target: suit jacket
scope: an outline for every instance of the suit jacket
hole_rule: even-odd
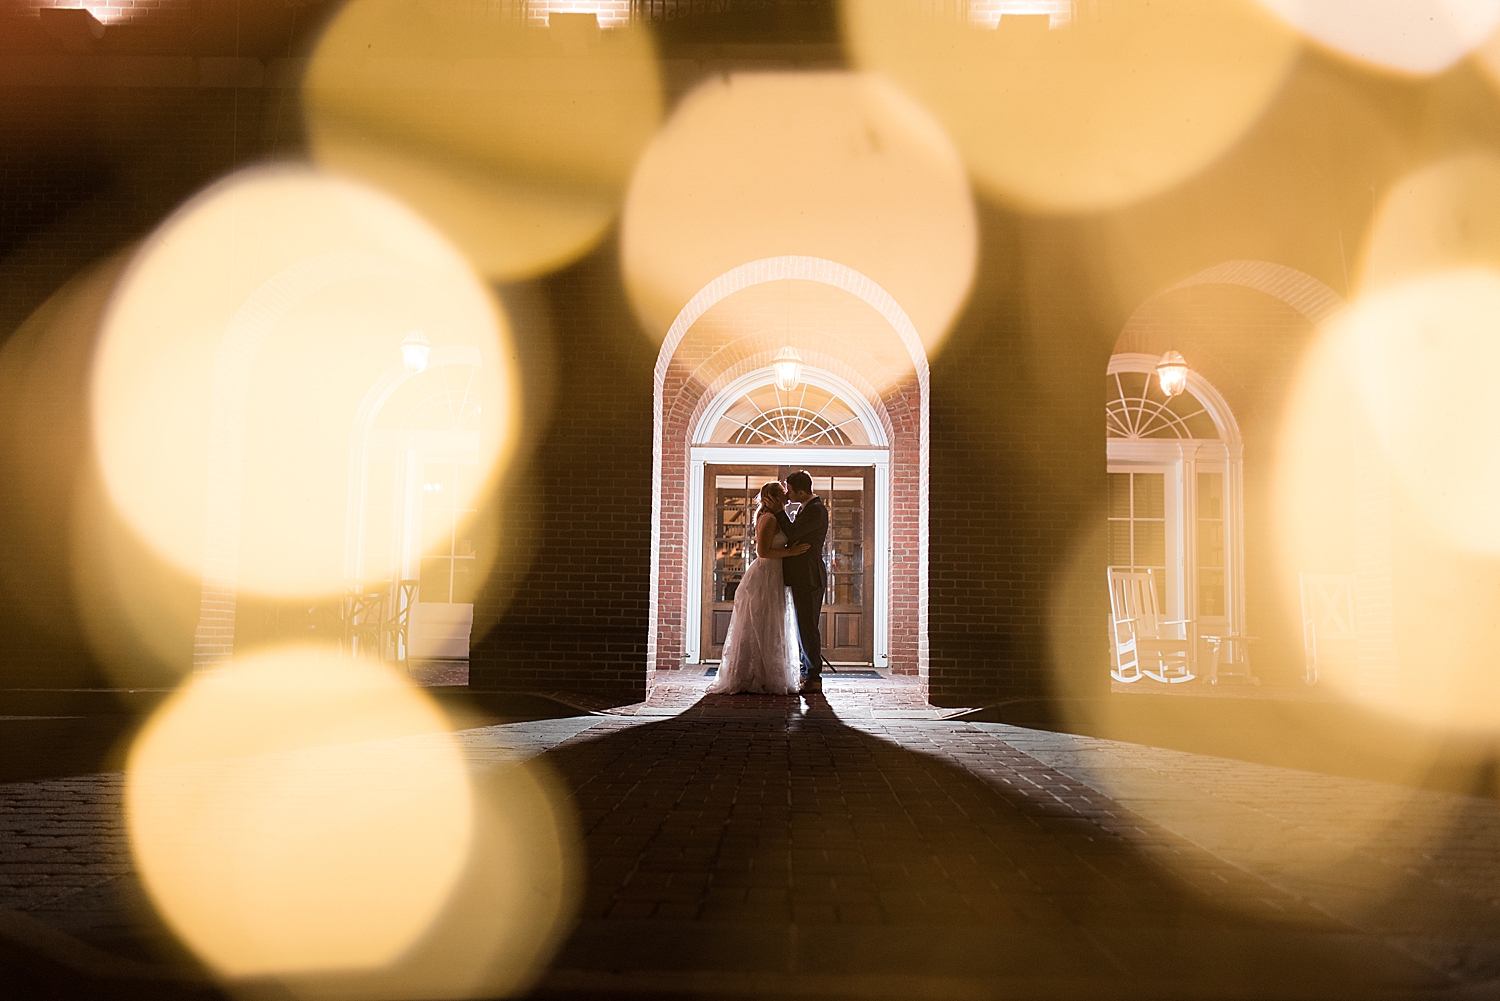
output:
[[[810,548],[799,556],[788,557],[783,560],[783,578],[786,585],[795,589],[822,592],[826,587],[826,570],[823,558],[824,544],[829,525],[829,515],[821,497],[815,496],[802,506],[794,522],[783,512],[777,512],[778,524],[790,543],[805,542]]]

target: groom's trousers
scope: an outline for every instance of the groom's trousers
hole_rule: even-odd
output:
[[[804,663],[809,681],[820,680],[822,663],[820,629],[821,611],[824,598],[824,589],[792,587],[791,591],[797,622]]]

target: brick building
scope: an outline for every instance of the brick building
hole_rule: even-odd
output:
[[[480,506],[472,536],[490,566],[473,596],[472,686],[640,698],[656,674],[711,663],[727,611],[736,557],[721,531],[762,477],[806,465],[851,514],[826,628],[836,659],[921,677],[935,704],[985,704],[1012,697],[1109,691],[1107,566],[1121,563],[1109,533],[1163,532],[1163,554],[1123,562],[1160,569],[1168,605],[1223,632],[1255,635],[1258,671],[1268,683],[1295,681],[1303,667],[1295,582],[1274,553],[1275,444],[1292,380],[1307,349],[1347,296],[1346,253],[1374,210],[1365,189],[1391,181],[1452,125],[1435,110],[1428,129],[1355,72],[1307,53],[1263,118],[1220,160],[1177,188],[1134,206],[1082,218],[1037,216],[979,201],[977,263],[967,298],[943,340],[912,326],[909,293],[793,243],[727,264],[704,280],[667,330],[650,331],[630,299],[617,226],[578,260],[540,276],[496,285],[512,325],[522,392],[518,453],[501,487]],[[6,479],[5,507],[3,684],[30,688],[161,683],[189,664],[200,582],[163,564],[108,514],[89,458],[87,341],[125,254],[193,191],[241,166],[307,157],[296,86],[324,7],[291,5],[234,30],[222,3],[86,4],[108,28],[91,41],[40,21],[32,4],[9,5],[0,66],[0,327],[5,333]],[[731,73],[845,72],[831,5],[792,4],[737,43],[745,18],[732,5],[654,23],[668,108],[702,81]],[[1125,415],[1167,349],[1183,354],[1210,423],[1171,433],[1172,454],[1106,430],[1106,409]],[[1350,536],[1323,572],[1359,572],[1366,637],[1391,635],[1391,558],[1381,544],[1379,475],[1349,487]],[[603,27],[690,4],[491,3],[488,16],[543,23],[548,12],[598,13]],[[1169,514],[1111,513],[1120,487],[1159,492]],[[1306,141],[1318,169],[1283,185],[1277,167],[1289,143]],[[801,366],[799,403],[777,396],[775,362],[791,346]],[[1390,639],[1362,641],[1359,669],[1389,681]],[[262,610],[245,597],[233,634],[238,645],[262,641]],[[151,581],[149,596],[98,601],[120,574]],[[794,435],[750,426],[771,405],[803,421]],[[174,622],[153,644],[132,636],[130,621]],[[1342,131],[1316,144],[1303,133],[1335,118]],[[1348,483],[1354,484],[1358,436],[1350,431]],[[1240,225],[1207,224],[1228,203]],[[975,16],[1007,13],[1006,4],[973,4]]]

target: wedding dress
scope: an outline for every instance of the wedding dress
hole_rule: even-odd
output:
[[[756,558],[745,572],[735,592],[733,608],[716,679],[707,691],[711,693],[746,693],[789,694],[797,692],[800,686],[800,652],[794,606],[783,582],[782,559]],[[772,544],[779,548],[787,546],[787,537],[778,531]]]

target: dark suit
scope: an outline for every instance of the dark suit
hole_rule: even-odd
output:
[[[816,495],[800,508],[797,519],[793,522],[783,511],[777,514],[779,526],[791,544],[808,543],[809,549],[803,554],[782,559],[784,584],[791,589],[808,681],[813,682],[820,680],[822,662],[820,628],[821,613],[826,587],[826,570],[823,558],[824,544],[829,525],[828,511],[821,498]]]

